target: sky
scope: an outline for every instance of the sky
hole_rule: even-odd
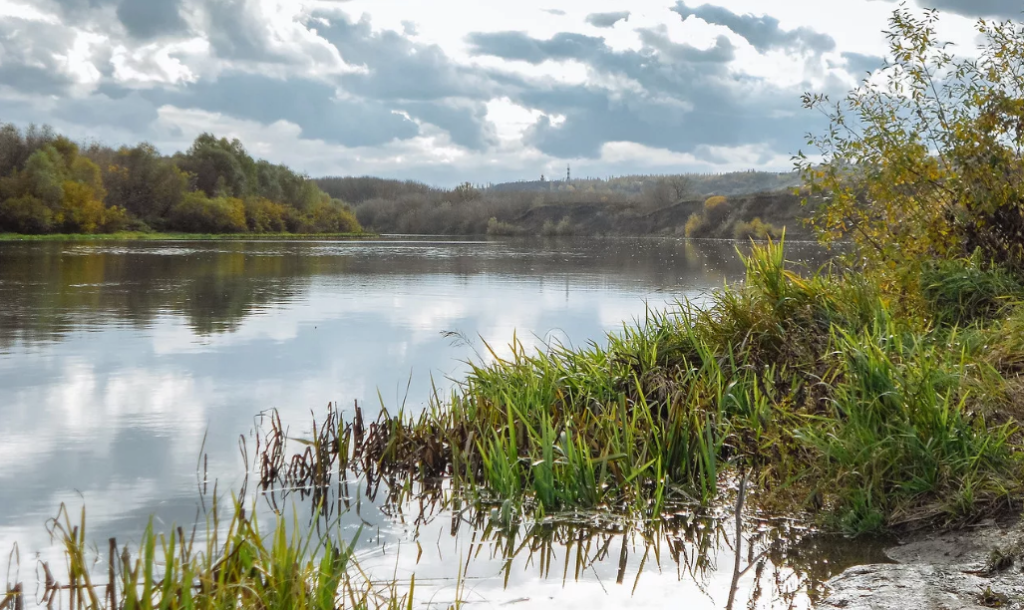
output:
[[[72,138],[115,146],[148,141],[167,154],[184,149],[203,131],[241,140],[250,153],[312,175],[369,175],[418,180],[442,186],[560,177],[571,164],[574,177],[651,173],[720,172],[750,169],[785,171],[792,167],[791,156],[805,146],[806,134],[823,129],[822,117],[801,108],[800,94],[810,91],[841,95],[882,64],[886,43],[883,31],[896,3],[888,0],[697,0],[522,0],[499,2],[471,0],[0,0],[0,122],[49,124]],[[1021,19],[1022,0],[907,0],[942,10],[939,34],[968,53],[977,45],[972,25],[979,18]]]

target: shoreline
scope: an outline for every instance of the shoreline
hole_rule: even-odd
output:
[[[381,237],[378,233],[343,233],[301,234],[279,233],[250,234],[246,233],[234,234],[222,234],[158,232],[154,233],[138,232],[119,232],[107,234],[52,234],[34,235],[10,233],[0,233],[0,242],[57,241],[218,241],[283,240],[344,240],[377,239]]]
[[[1000,523],[990,520],[973,527],[964,527],[948,531],[925,530],[898,540],[897,544],[884,551],[891,563],[867,564],[849,568],[825,583],[831,593],[816,607],[824,610],[901,610],[905,608],[954,608],[958,610],[991,607],[1019,609],[1023,607],[1024,579],[1020,564],[1024,556],[1024,522],[1014,521]]]

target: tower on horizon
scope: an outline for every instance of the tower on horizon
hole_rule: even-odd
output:
[[[570,165],[567,164],[567,168],[566,181],[567,183],[571,181],[571,170]]]

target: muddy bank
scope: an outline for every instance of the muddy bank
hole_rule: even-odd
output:
[[[911,609],[960,610],[987,608],[1024,609],[1024,523],[998,524],[988,522],[972,528],[943,534],[921,534],[910,537],[885,552],[894,563],[866,565],[850,568],[827,582],[831,593],[818,607],[823,609],[864,610],[907,610]]]

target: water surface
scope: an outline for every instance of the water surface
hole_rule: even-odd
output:
[[[50,548],[43,524],[63,504],[88,507],[91,538],[137,534],[152,514],[159,524],[192,523],[198,511],[197,464],[226,488],[236,486],[246,471],[238,450],[240,436],[250,438],[255,414],[274,407],[298,435],[329,401],[375,409],[422,408],[432,391],[447,391],[466,369],[465,360],[487,361],[486,342],[501,356],[514,336],[528,345],[601,343],[607,332],[681,298],[699,299],[743,274],[734,244],[671,239],[499,240],[384,239],[364,242],[184,242],[0,243],[0,540],[0,552],[18,542],[24,554]],[[627,530],[587,529],[586,537],[609,538],[610,549],[581,570],[537,570],[538,559],[517,553],[511,561],[476,523],[452,533],[450,515],[433,518],[418,531],[369,506],[351,526],[368,520],[376,528],[362,550],[367,565],[417,572],[417,582],[449,582],[475,543],[474,600],[495,605],[525,599],[562,607],[591,607],[598,602],[659,607],[682,596],[697,607],[722,607],[721,581],[730,582],[730,570],[692,573],[669,553],[642,550],[650,544]],[[548,524],[548,567],[580,552],[580,535]],[[788,601],[762,594],[758,608],[806,604],[807,580],[784,561],[778,565],[796,590]],[[820,262],[824,255],[813,246],[789,245],[788,258]],[[710,546],[710,561],[731,547],[727,535]],[[397,552],[429,538],[432,553]],[[744,581],[747,600],[757,587]]]

